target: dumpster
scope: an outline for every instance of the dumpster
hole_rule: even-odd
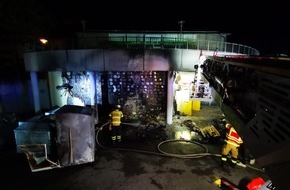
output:
[[[93,162],[95,157],[95,135],[94,118],[93,109],[89,107],[80,106],[72,105],[65,105],[55,112],[56,124],[57,132],[57,152],[58,158],[62,167],[65,166],[77,165],[85,163]]]

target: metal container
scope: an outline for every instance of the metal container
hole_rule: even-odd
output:
[[[16,143],[16,147],[17,153],[22,153],[24,152],[20,149],[19,145],[25,145],[42,144],[46,144],[48,154],[52,153],[51,142],[51,137],[54,125],[54,123],[45,123],[30,121],[26,122],[20,122],[19,121],[18,126],[14,131],[15,139]]]
[[[94,120],[93,109],[88,107],[71,105],[65,105],[58,110],[55,114],[56,119],[57,137],[57,152],[59,161],[61,166],[66,166],[75,165],[92,162],[94,161],[95,149],[95,135]]]

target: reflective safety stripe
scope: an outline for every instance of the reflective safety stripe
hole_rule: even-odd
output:
[[[111,117],[112,121],[112,125],[115,126],[119,126],[121,123],[121,118],[123,117],[123,113],[121,111],[117,110],[114,111],[110,114],[108,115]]]
[[[236,164],[237,162],[237,160],[232,159],[232,161],[231,159],[232,163]]]
[[[111,136],[112,140],[116,140],[116,136],[112,136],[112,138]]]
[[[221,160],[223,161],[227,161],[227,157],[222,157]]]
[[[228,134],[226,135],[229,142],[230,140],[233,144],[234,143],[239,146],[242,142],[243,143],[242,139],[241,138],[234,128],[232,126],[229,130]]]
[[[121,136],[117,136],[117,139],[120,140],[121,138]]]

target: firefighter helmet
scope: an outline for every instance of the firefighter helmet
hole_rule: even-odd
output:
[[[226,127],[227,122],[226,119],[222,119],[221,121],[224,127]]]
[[[229,129],[233,126],[232,125],[228,123],[224,126],[228,129]]]

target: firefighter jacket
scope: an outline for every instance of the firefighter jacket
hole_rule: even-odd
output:
[[[229,128],[229,130],[226,136],[227,137],[225,141],[226,141],[226,143],[230,144],[236,147],[239,147],[241,143],[242,145],[243,141],[239,135],[236,131],[231,125]]]
[[[123,115],[122,111],[121,111],[117,109],[113,111],[108,115],[111,117],[111,122],[113,126],[120,126],[121,122],[121,117],[122,119]]]

